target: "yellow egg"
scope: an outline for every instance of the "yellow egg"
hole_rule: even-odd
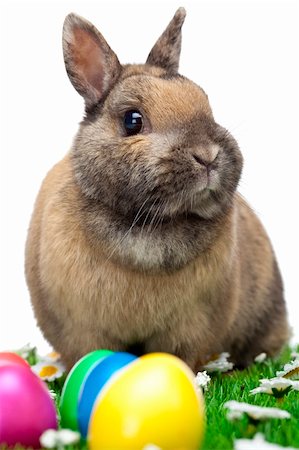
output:
[[[194,376],[191,370],[178,358],[168,354],[152,353],[138,359],[111,377],[107,384],[99,394],[94,406],[89,424],[88,439],[90,450],[112,449],[117,450],[140,450],[148,444],[153,444],[165,450],[197,450],[202,440],[204,427],[204,404],[202,396],[194,386]]]

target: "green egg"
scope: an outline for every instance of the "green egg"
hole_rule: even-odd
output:
[[[75,364],[68,375],[64,384],[59,405],[61,420],[60,424],[62,428],[67,428],[75,431],[79,431],[77,404],[78,406],[78,398],[81,387],[87,374],[93,365],[97,363],[113,353],[111,350],[96,350],[86,355]]]

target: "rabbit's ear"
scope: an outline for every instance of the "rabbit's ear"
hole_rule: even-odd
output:
[[[176,12],[173,18],[169,24],[152,49],[148,56],[146,63],[164,68],[170,73],[177,73],[179,65],[179,61],[181,48],[181,36],[182,38],[181,28],[184,22],[185,17],[186,13],[184,8],[180,7]]]
[[[99,102],[112,86],[122,70],[117,57],[98,30],[88,21],[73,13],[66,17],[63,28],[63,50],[66,69],[69,77],[76,90],[84,97],[87,108]]]

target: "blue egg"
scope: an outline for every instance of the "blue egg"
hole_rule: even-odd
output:
[[[86,438],[91,415],[94,404],[101,390],[112,375],[123,367],[129,364],[138,358],[131,354],[124,352],[118,352],[107,357],[94,364],[86,376],[79,395],[78,406],[78,419],[80,432],[84,438]]]

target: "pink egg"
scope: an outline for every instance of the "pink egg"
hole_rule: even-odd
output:
[[[22,365],[29,368],[30,367],[28,363],[22,357],[15,353],[11,352],[0,352],[0,367],[6,365],[10,365],[15,364]]]
[[[54,402],[50,396],[47,387],[30,369],[20,365],[8,365],[0,367],[0,444],[15,445],[17,442],[24,446],[30,446],[36,448],[40,448],[39,438],[44,431],[50,428],[57,429],[57,420],[55,406]]]

